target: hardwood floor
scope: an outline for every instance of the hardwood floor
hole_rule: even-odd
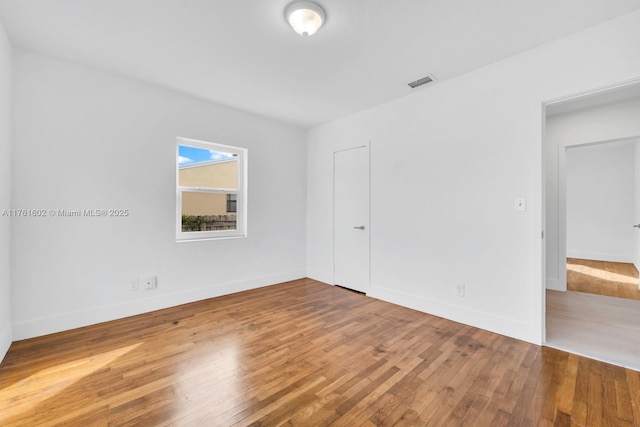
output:
[[[621,298],[640,300],[640,292],[638,275],[638,271],[633,264],[613,262],[568,258],[567,261],[567,290]]]
[[[226,426],[260,426],[283,425],[318,426],[432,425],[437,426],[554,426],[640,426],[640,373],[549,348],[537,346],[376,300],[344,289],[305,279],[217,298],[80,329],[14,343],[0,368],[0,425]]]

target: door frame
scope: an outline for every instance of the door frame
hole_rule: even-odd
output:
[[[554,105],[577,100],[587,97],[640,84],[640,77],[629,80],[557,98],[546,100],[541,103],[541,161],[541,215],[542,232],[541,259],[541,294],[542,302],[541,306],[542,312],[541,320],[542,324],[542,344],[546,343],[546,288],[547,284],[546,269],[546,248],[547,244],[546,223],[547,202],[546,197],[547,167],[546,154],[547,144],[546,135],[547,107]],[[564,292],[566,290],[566,149],[567,145],[558,145],[558,175],[557,179],[558,191],[558,275],[565,274],[562,280]],[[597,140],[590,143],[598,143]],[[586,141],[585,145],[590,144]]]
[[[333,169],[332,174],[332,264],[332,285],[336,286],[335,273],[336,260],[335,239],[335,159],[335,155],[338,153],[350,151],[365,148],[367,149],[368,183],[368,200],[369,200],[367,212],[368,220],[368,228],[367,232],[369,237],[368,254],[367,252],[368,259],[367,284],[366,282],[367,294],[371,287],[371,246],[372,234],[371,207],[372,203],[371,192],[371,140],[367,143],[347,148],[334,150],[332,153],[332,165]]]

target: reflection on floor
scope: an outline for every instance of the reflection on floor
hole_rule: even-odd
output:
[[[563,292],[546,290],[546,345],[552,347],[640,371],[640,301],[571,291]]]
[[[640,292],[638,271],[634,265],[630,263],[624,263],[567,258],[567,290],[572,291],[583,292],[614,297],[640,300]]]

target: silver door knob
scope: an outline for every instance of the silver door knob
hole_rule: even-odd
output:
[[[635,224],[637,225],[633,225],[634,228],[640,228],[640,224]]]
[[[365,226],[363,225],[361,226],[355,226],[353,227],[354,229],[365,230]]]

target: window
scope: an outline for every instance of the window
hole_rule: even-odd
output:
[[[178,138],[176,162],[177,166],[177,202],[176,237],[178,241],[183,241],[246,236],[246,173],[247,149],[182,138]]]

